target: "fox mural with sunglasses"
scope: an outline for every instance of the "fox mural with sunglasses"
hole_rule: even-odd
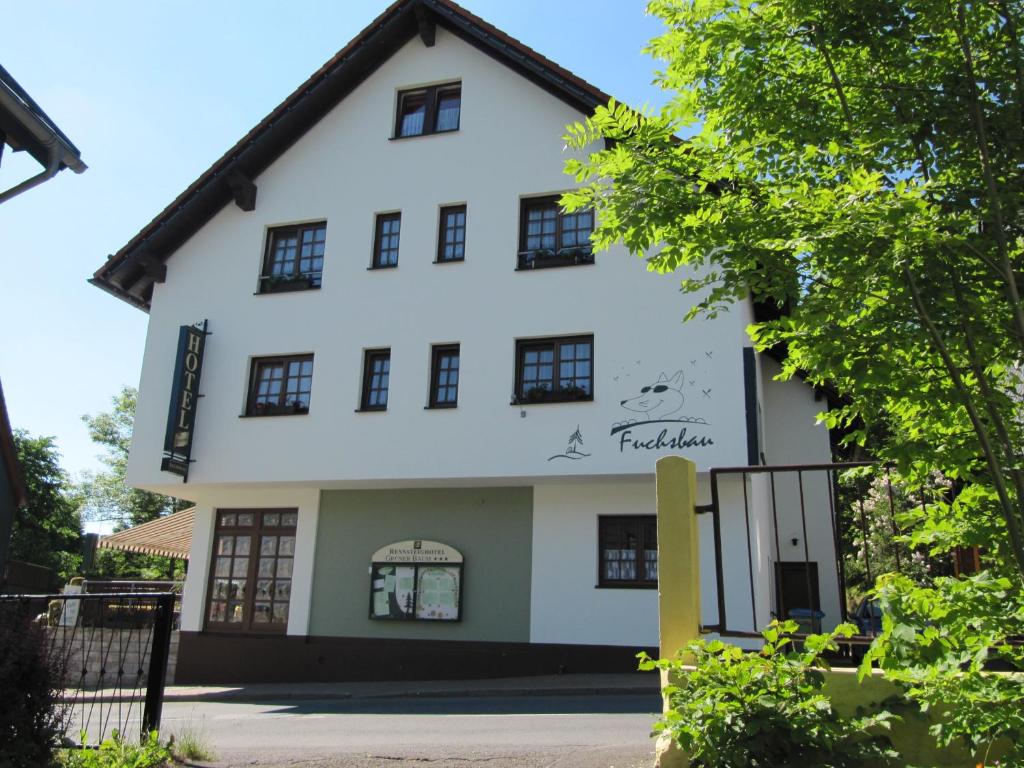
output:
[[[619,401],[622,408],[645,415],[647,421],[658,421],[677,413],[683,406],[685,398],[682,392],[683,382],[683,371],[679,370],[670,379],[663,372],[657,381],[640,389],[640,395]]]

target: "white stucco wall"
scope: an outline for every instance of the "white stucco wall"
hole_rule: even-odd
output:
[[[598,588],[598,515],[651,515],[655,509],[655,487],[652,479],[643,483],[545,484],[534,487],[532,588],[530,640],[537,643],[567,643],[648,646],[658,646],[658,597],[656,589]]]
[[[688,437],[708,438],[713,444],[683,450],[703,467],[745,462],[742,361],[744,313],[726,313],[714,321],[680,323],[688,305],[675,277],[652,274],[620,248],[598,255],[596,265],[516,272],[520,197],[564,191],[572,181],[562,173],[564,125],[581,117],[566,105],[440,28],[433,49],[414,40],[383,65],[256,180],[259,192],[254,213],[228,205],[169,259],[167,281],[155,287],[128,480],[138,486],[181,493],[178,479],[159,470],[179,325],[207,318],[210,328],[197,417],[190,484],[305,482],[325,487],[452,482],[528,482],[531,477],[650,474],[656,458],[679,450],[665,443],[685,429]],[[512,407],[515,339],[593,333],[595,382],[593,402]],[[269,226],[323,219],[328,223],[322,290],[255,296]],[[252,357],[311,352],[315,355],[310,413],[301,416],[242,418]],[[453,133],[390,141],[397,91],[413,85],[462,80],[462,127]],[[681,370],[682,415],[708,423],[639,424],[612,435],[615,423],[648,416],[625,409],[620,401]],[[458,409],[426,411],[431,344],[461,343],[461,377]],[[363,349],[391,347],[391,386],[387,413],[358,413]],[[434,265],[439,206],[465,202],[468,207],[465,263]],[[369,271],[376,212],[402,211],[401,248],[398,269]],[[578,426],[584,438],[585,460],[555,459]]]
[[[775,474],[774,501],[768,487],[763,488],[757,499],[763,518],[769,519],[774,505],[775,518],[765,530],[760,546],[769,554],[770,567],[767,572],[771,580],[773,597],[775,592],[775,562],[817,561],[821,607],[825,614],[823,628],[835,627],[841,616],[835,542],[830,511],[830,482],[827,472],[809,471],[799,475],[794,472]],[[797,379],[775,381],[781,369],[775,361],[762,355],[760,376],[764,383],[763,411],[766,459],[770,465],[786,465],[826,463],[831,459],[827,429],[817,422],[817,416],[828,408],[826,401],[815,397],[813,389]],[[771,529],[777,519],[777,541]],[[802,503],[806,514],[806,525],[800,513]]]

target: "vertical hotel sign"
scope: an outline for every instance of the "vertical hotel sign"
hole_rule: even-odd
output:
[[[206,319],[200,324],[180,327],[178,344],[161,469],[182,476],[187,483],[192,445],[199,386],[205,347],[205,339],[208,334]]]

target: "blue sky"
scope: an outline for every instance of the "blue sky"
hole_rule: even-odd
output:
[[[80,416],[106,410],[122,385],[138,385],[148,316],[86,283],[88,277],[223,153],[386,7],[384,0],[262,0],[50,1],[43,15],[34,4],[18,3],[5,7],[2,64],[76,144],[89,168],[82,176],[64,170],[56,178],[0,206],[0,314],[6,327],[0,350],[0,372],[12,424],[35,435],[54,435],[71,474],[98,468],[96,447],[90,442]],[[664,97],[651,83],[656,64],[640,50],[661,29],[658,21],[645,15],[642,0],[462,0],[466,8],[619,99],[634,105],[660,104]],[[40,169],[30,158],[5,152],[0,170],[0,187],[5,189]]]

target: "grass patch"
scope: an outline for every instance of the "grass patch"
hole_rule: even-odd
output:
[[[168,745],[176,758],[181,760],[198,761],[209,761],[214,759],[215,755],[207,741],[206,734],[200,729],[194,728],[191,724],[187,724],[172,735]]]

